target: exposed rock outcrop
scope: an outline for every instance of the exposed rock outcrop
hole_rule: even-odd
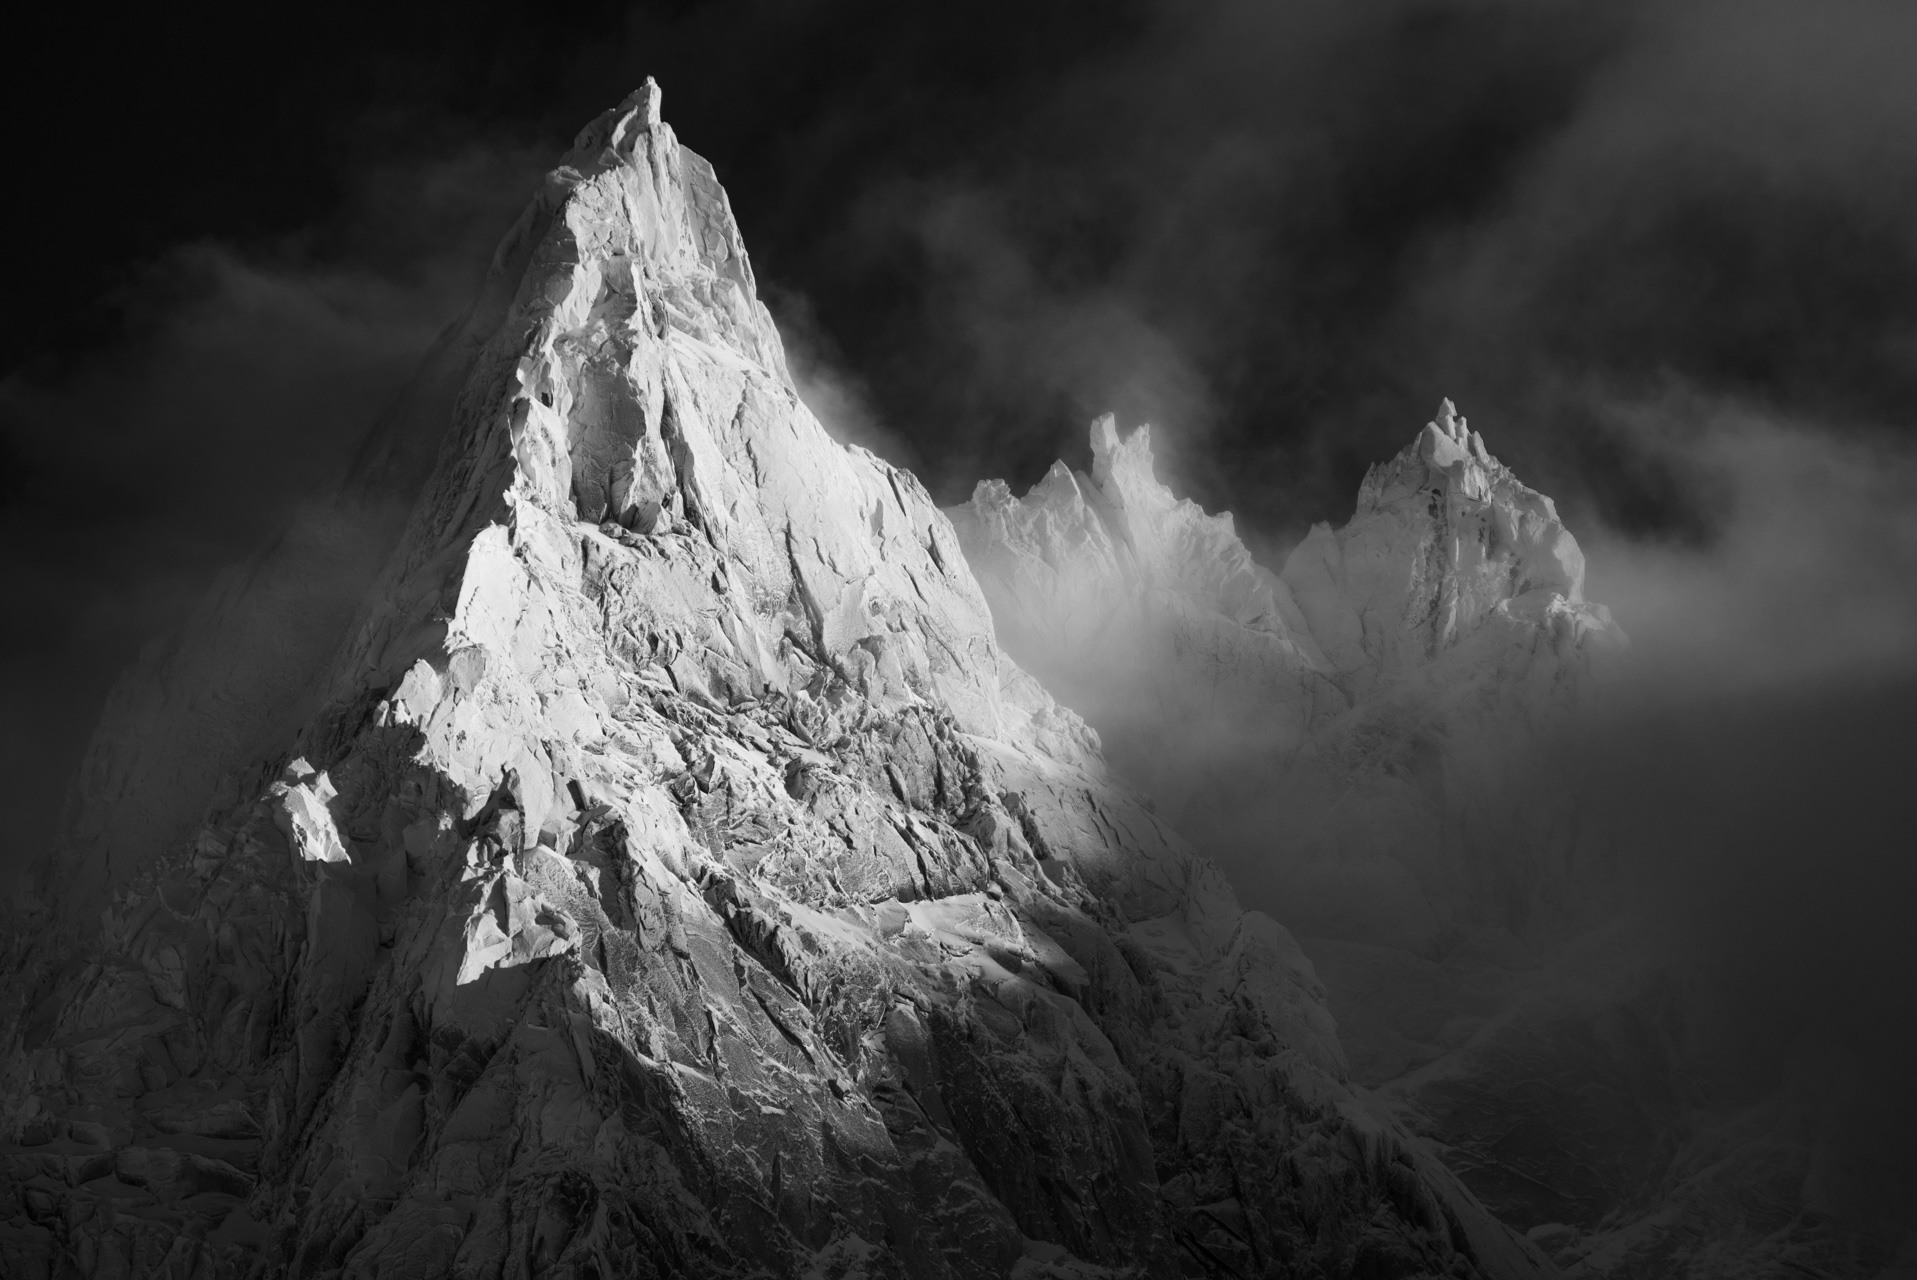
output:
[[[588,126],[501,248],[485,304],[465,322],[439,460],[343,629],[312,635],[204,761],[170,760],[218,723],[223,670],[192,647],[217,635],[257,672],[276,660],[228,622],[268,616],[299,568],[269,557],[207,604],[175,658],[147,665],[120,698],[78,794],[75,840],[46,879],[61,908],[16,920],[4,959],[0,1268],[7,1275],[600,1276],[1541,1275],[1550,1265],[1353,1089],[1311,965],[1285,928],[1239,906],[1221,876],[1105,770],[1094,735],[1006,656],[953,528],[910,475],[830,440],[796,396],[724,192],[707,163],[677,143],[650,85]],[[1270,618],[1273,672],[1294,661],[1324,684],[1337,659],[1286,643],[1282,588],[1246,562],[1219,576],[1217,591]]]

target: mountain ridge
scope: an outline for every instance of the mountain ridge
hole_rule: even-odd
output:
[[[991,480],[951,514],[1010,652],[1098,728],[1108,759],[1157,798],[1168,821],[1223,864],[1237,888],[1291,928],[1325,988],[1353,1079],[1444,1159],[1505,1223],[1526,1231],[1569,1275],[1721,1278],[1792,1273],[1892,1275],[1897,1226],[1884,1216],[1883,1144],[1835,1117],[1901,1105],[1823,1067],[1796,1069],[1764,1093],[1711,1083],[1726,1061],[1712,1039],[1712,981],[1662,922],[1661,881],[1631,867],[1649,833],[1625,811],[1644,798],[1608,793],[1606,750],[1644,751],[1641,741],[1611,742],[1619,709],[1643,691],[1625,685],[1627,640],[1605,608],[1584,598],[1584,557],[1549,498],[1524,486],[1447,401],[1401,452],[1367,471],[1347,522],[1314,526],[1273,573],[1255,564],[1226,516],[1211,516],[1154,477],[1148,426],[1121,438],[1109,416],[1093,422],[1090,474],[1057,465],[1022,498]]]
[[[1354,1092],[1311,965],[1286,929],[1238,904],[1226,880],[1105,769],[1093,732],[1005,655],[953,527],[910,475],[832,442],[796,395],[721,186],[664,122],[652,82],[588,125],[500,249],[488,298],[466,321],[449,360],[460,372],[435,466],[376,572],[293,653],[248,650],[279,589],[303,564],[269,555],[188,629],[232,645],[137,674],[81,784],[76,834],[45,879],[65,913],[16,930],[4,961],[0,1258],[9,1274],[572,1275],[1078,1276],[1266,1271],[1527,1277],[1551,1271],[1401,1127]],[[226,714],[239,728],[184,776],[170,758],[186,729]],[[225,652],[257,662],[284,687],[255,702],[228,696]]]

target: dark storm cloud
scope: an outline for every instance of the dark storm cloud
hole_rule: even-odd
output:
[[[1831,429],[1905,427],[1917,382],[1917,222],[1917,105],[1898,53],[1917,41],[1917,16],[1904,6],[1767,4],[1653,7],[1638,17],[1634,40],[1593,79],[1577,113],[1535,158],[1494,214],[1435,245],[1431,265],[1401,311],[1393,345],[1421,352],[1420,367],[1445,369],[1500,444],[1515,425],[1519,456],[1539,484],[1574,498],[1596,498],[1604,514],[1635,527],[1703,533],[1692,510],[1698,496],[1600,412],[1613,397],[1650,398],[1667,388],[1740,398],[1754,408],[1810,418]]]
[[[1813,683],[1642,683],[1562,746],[1562,755],[1525,779],[1575,797],[1588,823],[1604,829],[1618,857],[1608,882],[1588,887],[1640,922],[1626,958],[1659,971],[1677,998],[1661,1032],[1660,1063],[1670,1087],[1715,1115],[1768,1116],[1797,1143],[1808,1175],[1799,1188],[1809,1209],[1893,1247],[1912,1224],[1917,1187],[1906,1156],[1917,1129],[1907,1084],[1917,1070],[1917,1033],[1906,1013],[1917,1001],[1917,946],[1907,925],[1917,901],[1917,867],[1905,853],[1917,808],[1910,786],[1907,724],[1917,709],[1917,677],[1907,668],[1836,674]],[[1755,1139],[1761,1128],[1722,1149],[1726,1156]]]
[[[1056,456],[1082,454],[1085,420],[1107,407],[1129,422],[1150,418],[1179,449],[1174,461],[1208,500],[1269,524],[1334,514],[1380,443],[1416,429],[1442,381],[1392,367],[1404,357],[1382,350],[1434,237],[1493,214],[1512,179],[1576,109],[1580,87],[1600,68],[1617,26],[1562,7],[1246,5],[1151,10],[1133,38],[1069,59],[1021,87],[1019,111],[954,109],[965,131],[927,161],[876,164],[835,195],[852,213],[819,235],[796,280],[866,376],[887,419],[925,442],[936,491],[957,498],[993,460],[1016,481],[1030,481]],[[778,272],[784,255],[776,229],[759,254]],[[736,199],[752,235],[753,202]]]
[[[1911,47],[1910,15],[1892,4],[1544,5],[1486,2],[1126,7],[1076,49],[1043,22],[1030,32],[1034,53],[972,76],[934,62],[941,20],[873,22],[876,61],[808,47],[768,77],[795,109],[728,157],[729,114],[685,136],[717,155],[766,276],[803,297],[865,383],[875,412],[921,451],[937,493],[956,500],[986,471],[1029,483],[1055,456],[1081,457],[1084,420],[1103,408],[1155,423],[1178,450],[1173,469],[1203,501],[1270,530],[1341,516],[1364,466],[1399,447],[1443,393],[1455,396],[1504,456],[1542,486],[1630,528],[1705,536],[1684,478],[1637,449],[1600,411],[1619,396],[1643,398],[1668,381],[1850,425],[1895,423],[1910,398],[1916,280],[1909,91],[1897,51]],[[714,90],[693,79],[693,118]]]
[[[1604,528],[1586,531],[1587,592],[1629,621],[1640,663],[1654,663],[1659,679],[1699,690],[1748,691],[1895,675],[1917,663],[1917,453],[1906,440],[1882,431],[1837,437],[1809,421],[1771,418],[1732,404],[1669,398],[1611,411],[1617,429],[1643,450],[1690,477],[1718,534],[1709,546],[1635,538]]]

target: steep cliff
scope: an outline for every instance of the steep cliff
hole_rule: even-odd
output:
[[[729,207],[710,165],[677,143],[651,83],[589,125],[501,248],[487,293],[431,376],[453,379],[437,461],[394,541],[374,530],[343,626],[335,597],[286,649],[269,623],[301,590],[301,561],[268,555],[209,601],[181,640],[129,679],[93,753],[42,903],[17,914],[4,958],[0,1267],[8,1276],[125,1275],[468,1276],[1543,1275],[1550,1265],[1354,1091],[1312,967],[1285,928],[1239,906],[1221,875],[1105,770],[1094,734],[1004,654],[954,529],[910,475],[830,440],[796,396]],[[1246,566],[1217,585],[1249,609],[1284,592]],[[1328,668],[1326,654],[1286,644],[1271,613],[1277,667]]]

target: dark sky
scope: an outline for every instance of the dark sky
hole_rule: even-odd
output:
[[[1497,453],[1629,564],[1711,549],[1750,520],[1748,467],[1719,465],[1727,420],[1903,458],[1917,382],[1917,14],[1892,2],[1574,3],[1537,0],[1220,4],[989,2],[958,6],[854,2],[326,7],[298,23],[151,7],[111,21],[80,6],[43,6],[11,32],[25,69],[5,85],[15,225],[0,337],[0,523],[9,571],[0,732],[9,862],[46,845],[62,790],[114,673],[340,462],[474,284],[492,244],[580,124],[654,74],[679,137],[715,162],[811,394],[837,429],[916,469],[946,502],[988,475],[1029,484],[1055,456],[1083,464],[1085,421],[1102,409],[1155,423],[1175,482],[1279,553],[1310,521],[1343,518],[1362,470],[1408,441],[1442,393],[1454,396]],[[1897,574],[1912,562],[1907,522],[1857,531]],[[1655,605],[1671,577],[1617,583]],[[1845,600],[1882,592],[1863,573]],[[1908,638],[1900,612],[1879,647]]]

